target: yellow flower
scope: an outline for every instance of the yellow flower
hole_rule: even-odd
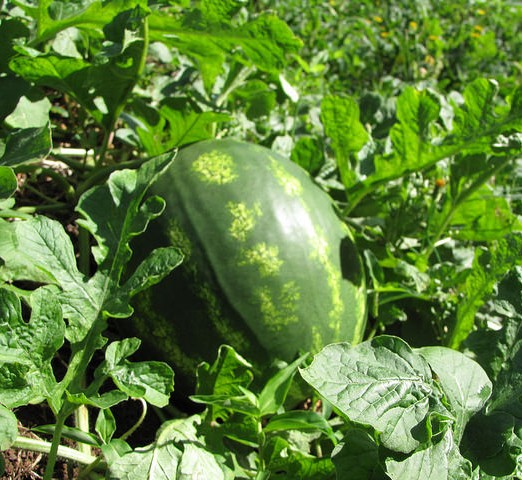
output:
[[[482,32],[484,28],[483,26],[479,25],[475,25],[474,27],[474,31],[475,30],[479,32]]]
[[[380,35],[382,38],[386,38],[389,37],[390,33],[391,32],[386,31],[382,31],[381,33],[380,31]]]
[[[481,34],[476,32],[472,32],[471,35],[472,38],[480,38],[481,36]]]
[[[427,55],[424,60],[426,64],[431,66],[435,65],[435,58],[433,56],[429,55]]]
[[[374,16],[373,19],[374,21],[378,23],[382,23],[383,21],[382,17],[378,16]]]
[[[409,25],[411,29],[416,30],[418,26],[417,22],[413,21],[410,21]]]
[[[478,15],[486,15],[486,11],[483,9],[478,9],[477,12]]]
[[[435,41],[439,40],[439,36],[437,35],[429,35],[428,39],[432,41]]]

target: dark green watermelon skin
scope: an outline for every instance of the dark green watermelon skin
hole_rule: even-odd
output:
[[[219,344],[230,344],[261,371],[276,359],[291,361],[301,352],[316,352],[324,345],[338,341],[361,342],[366,322],[366,290],[362,266],[348,228],[338,219],[329,196],[313,183],[306,172],[289,160],[263,147],[227,139],[200,142],[181,150],[170,169],[152,188],[152,193],[166,199],[166,212],[149,226],[149,231],[138,240],[135,250],[138,257],[154,247],[171,244],[180,247],[186,256],[184,263],[166,279],[137,297],[132,325],[133,333],[141,338],[150,353],[169,362],[177,374],[177,382],[191,384],[197,363],[215,360]]]

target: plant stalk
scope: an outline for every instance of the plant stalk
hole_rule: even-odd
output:
[[[52,444],[49,442],[42,440],[34,439],[22,436],[19,435],[11,447],[42,453],[49,454]],[[89,465],[98,460],[98,457],[87,455],[75,449],[60,445],[59,445],[56,451],[58,457],[73,461],[85,465]]]
[[[43,480],[52,480],[61,440],[61,434],[65,423],[66,415],[64,415],[63,406],[56,419],[55,430],[53,434],[52,442],[48,454],[48,460],[45,471],[44,475]]]

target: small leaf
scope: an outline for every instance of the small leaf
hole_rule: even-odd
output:
[[[0,166],[0,201],[3,199],[7,199],[13,195],[17,188],[17,181],[16,176],[14,172],[10,167]]]
[[[313,137],[299,137],[293,148],[291,155],[291,160],[299,165],[312,175],[317,174],[325,161],[323,146],[317,138]]]
[[[0,367],[0,382],[2,386],[0,393],[0,402],[6,406],[13,407],[47,400],[56,413],[61,400],[61,395],[58,384],[54,376],[53,369],[51,363],[56,353],[63,344],[65,328],[59,303],[56,297],[56,290],[49,287],[43,287],[34,291],[30,296],[31,314],[28,322],[23,320],[20,300],[13,292],[0,288],[0,343],[2,347],[2,363]]]
[[[52,148],[51,133],[49,126],[48,125],[38,128],[31,128],[19,130],[13,133],[8,136],[3,154],[0,158],[0,165],[9,166],[14,167],[26,163],[31,163],[39,161],[48,156]]]
[[[439,117],[440,106],[436,97],[427,90],[420,91],[408,86],[400,96],[397,102],[397,117],[399,121],[390,131],[390,136],[396,151],[400,157],[403,164],[403,169],[414,169],[425,162],[425,156],[431,153],[432,147],[430,136],[430,125]]]
[[[522,256],[522,237],[515,235],[510,235],[505,238],[489,244],[487,250],[477,247],[475,251],[472,268],[468,271],[464,282],[458,289],[462,299],[458,305],[456,322],[451,327],[448,337],[447,345],[455,349],[467,338],[474,326],[476,313],[492,293],[497,282],[519,263]]]
[[[99,447],[100,445],[99,439],[94,434],[78,429],[80,428],[70,427],[65,424],[62,428],[61,433],[62,437],[66,438],[82,443],[96,447]],[[31,431],[38,433],[41,433],[49,435],[53,435],[56,429],[56,425],[53,424],[49,425],[41,425],[31,428]]]
[[[95,425],[95,429],[98,434],[102,440],[104,444],[108,444],[111,440],[116,430],[116,421],[114,416],[109,408],[105,409],[101,409],[97,417]]]
[[[367,432],[361,429],[355,428],[347,430],[348,432],[341,442],[336,446],[332,453],[332,460],[335,466],[337,478],[348,478],[351,480],[367,480],[374,477],[375,472],[382,470],[379,460],[379,448],[374,438]]]
[[[352,186],[356,180],[357,154],[369,139],[369,134],[360,122],[360,114],[358,105],[354,99],[350,97],[326,96],[321,103],[321,120],[324,126],[326,135],[332,140],[332,146],[343,184],[347,187]]]
[[[33,101],[22,95],[15,109],[5,120],[6,124],[13,128],[23,129],[45,127],[49,124],[49,113],[52,105],[47,97],[34,101]]]
[[[84,392],[73,394],[66,392],[68,402],[72,404],[91,406],[100,409],[107,409],[124,401],[128,400],[128,395],[122,391],[118,390],[113,390],[100,394],[96,394],[87,396]]]
[[[278,372],[267,381],[263,389],[260,393],[258,399],[259,403],[260,415],[263,416],[276,413],[285,401],[295,374],[298,368],[309,355],[305,354]]]
[[[146,289],[158,283],[175,268],[181,264],[183,256],[179,249],[172,247],[165,247],[153,250],[149,256],[139,265],[126,283],[121,288],[122,295],[128,296],[129,298]]]
[[[415,449],[420,443],[420,439],[414,438],[414,430],[420,426],[428,413],[430,396],[433,390],[431,373],[427,362],[417,354],[400,338],[388,336],[381,336],[355,346],[345,343],[329,345],[316,355],[311,365],[301,370],[302,377],[309,383],[325,398],[353,422],[370,425],[381,433],[381,442],[386,447],[399,452],[408,453]]]
[[[297,410],[295,411],[289,411],[273,416],[263,429],[264,433],[277,432],[282,432],[290,430],[298,430],[302,431],[313,430],[319,431],[325,434],[335,443],[337,442],[331,426],[325,418],[317,412],[301,410]]]
[[[107,347],[106,354],[106,366],[104,369],[104,373],[112,378],[117,387],[131,397],[138,398],[143,398],[154,406],[163,407],[169,403],[170,394],[173,390],[174,383],[172,370],[166,363],[153,361],[141,362],[130,362],[125,358],[135,352],[139,346],[140,340],[134,338],[113,342]]]
[[[1,405],[0,406],[0,451],[7,450],[15,441],[18,435],[18,428],[17,421],[16,417],[12,411]]]
[[[231,347],[226,345],[219,346],[217,360],[211,365],[203,361],[198,367],[197,372],[197,379],[196,394],[204,398],[209,395],[221,396],[221,398],[238,396],[242,394],[241,387],[247,388],[253,380],[252,365],[248,362]],[[210,413],[213,420],[219,417],[223,419],[228,417],[227,408],[224,409],[213,403]]]
[[[196,427],[200,422],[199,415],[184,419],[174,420],[164,423],[158,433],[154,443],[146,447],[138,448],[131,452],[124,454],[109,465],[109,479],[144,480],[169,480],[176,478],[189,480],[201,478],[216,480],[225,480],[225,473],[217,459],[205,446],[204,438],[198,438]]]

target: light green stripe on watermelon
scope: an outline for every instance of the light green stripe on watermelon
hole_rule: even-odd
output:
[[[332,308],[328,313],[330,321],[328,325],[337,336],[340,332],[345,308],[342,299],[341,285],[342,281],[342,276],[340,270],[332,263],[330,248],[324,234],[318,233],[316,237],[312,237],[312,249],[309,257],[314,261],[318,261],[323,266],[328,284],[330,288],[330,297]]]
[[[246,248],[241,250],[238,265],[241,266],[256,266],[261,277],[275,276],[279,274],[280,270],[283,265],[283,261],[279,257],[279,250],[277,246],[269,246],[264,241],[255,245],[251,248]]]
[[[267,329],[272,333],[276,334],[284,331],[289,326],[298,324],[299,320],[297,305],[301,297],[299,289],[295,282],[291,281],[282,286],[277,303],[274,302],[270,288],[266,286],[261,288],[256,291],[256,296],[258,300],[263,319]]]
[[[280,161],[271,156],[270,158],[271,164],[271,168],[277,181],[283,188],[286,194],[293,197],[301,195],[303,191],[303,187],[300,181],[296,177],[292,175],[282,166]]]
[[[237,179],[238,175],[236,172],[234,161],[231,156],[215,150],[201,155],[194,161],[193,166],[194,171],[197,173],[200,179],[206,182],[221,185],[229,183]]]
[[[197,294],[204,303],[209,319],[222,338],[226,338],[233,344],[238,344],[243,345],[247,348],[250,348],[250,343],[246,336],[239,330],[233,327],[225,312],[223,312],[221,303],[214,291],[208,283],[204,282],[197,287]]]
[[[151,341],[157,348],[162,350],[165,357],[182,371],[193,371],[204,358],[196,358],[187,356],[185,351],[181,349],[181,345],[176,338],[176,329],[173,324],[172,318],[166,318],[159,313],[155,307],[155,300],[153,296],[153,291],[150,289],[140,293],[139,313],[133,317],[133,334],[147,341],[150,346]]]
[[[248,234],[253,231],[256,224],[256,220],[262,215],[261,207],[258,201],[254,205],[250,210],[244,202],[227,202],[227,208],[233,218],[233,220],[228,230],[231,236],[237,240],[242,242],[246,241]]]

